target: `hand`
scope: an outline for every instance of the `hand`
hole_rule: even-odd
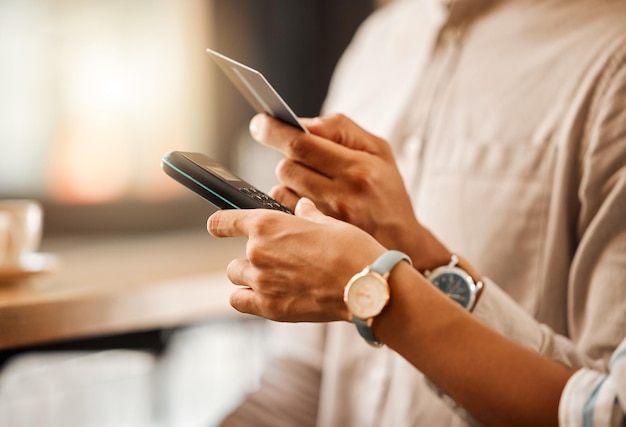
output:
[[[451,253],[427,230],[417,221],[410,199],[394,160],[389,143],[367,132],[343,115],[335,115],[311,119],[301,119],[311,134],[307,134],[265,115],[256,115],[250,125],[251,135],[259,142],[277,149],[286,155],[277,168],[276,173],[282,184],[271,190],[270,195],[292,209],[300,197],[308,197],[326,214],[355,225],[366,231],[388,248],[400,250],[410,255],[416,268],[423,270],[447,263]]]
[[[295,216],[276,211],[261,209],[216,211],[208,220],[207,229],[215,237],[244,237],[248,239],[246,250],[247,259],[234,259],[227,267],[228,278],[235,284],[241,286],[231,294],[230,304],[240,312],[258,315],[272,320],[296,322],[301,321],[320,322],[324,321],[349,320],[349,313],[343,301],[343,288],[350,278],[375,260],[386,249],[361,229],[322,214],[310,200],[303,199],[296,205]]]

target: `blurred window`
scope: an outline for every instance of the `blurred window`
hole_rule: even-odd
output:
[[[210,2],[195,0],[178,1],[164,0],[106,0],[0,0],[0,197],[34,197],[54,206],[141,205],[160,204],[187,196],[186,190],[162,173],[159,166],[161,156],[171,149],[211,152],[212,108],[209,95],[212,69],[204,52],[210,41],[211,15]]]

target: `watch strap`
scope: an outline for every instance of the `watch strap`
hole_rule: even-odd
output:
[[[380,256],[369,266],[369,270],[378,273],[386,280],[389,274],[400,261],[406,261],[412,266],[412,262],[409,256],[402,252],[395,250],[388,250]],[[352,321],[356,326],[358,332],[367,343],[375,347],[379,347],[384,344],[376,339],[371,329],[373,318],[365,319],[361,319],[352,315]]]
[[[403,260],[407,261],[412,266],[412,262],[409,256],[402,252],[395,250],[389,250],[384,253],[375,260],[370,266],[370,270],[378,273],[384,276],[388,273],[392,271],[395,266],[401,261]]]
[[[374,335],[371,329],[371,319],[361,319],[355,316],[352,316],[352,321],[355,325],[359,333],[364,340],[369,344],[375,347],[380,347],[384,344],[377,340]]]
[[[461,256],[453,254],[451,257],[451,262],[456,260],[455,265],[468,273],[468,274],[476,284],[482,281],[482,279],[479,274],[478,274],[470,263]]]

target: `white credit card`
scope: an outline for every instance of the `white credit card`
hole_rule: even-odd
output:
[[[275,118],[302,130],[308,133],[308,131],[300,121],[292,110],[260,72],[213,50],[207,48],[207,52],[238,89],[254,109],[259,113],[266,113]]]

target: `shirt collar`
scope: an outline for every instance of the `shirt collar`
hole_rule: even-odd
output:
[[[435,8],[444,16],[445,26],[455,26],[469,23],[471,21],[495,5],[502,0],[424,0],[431,4]]]

